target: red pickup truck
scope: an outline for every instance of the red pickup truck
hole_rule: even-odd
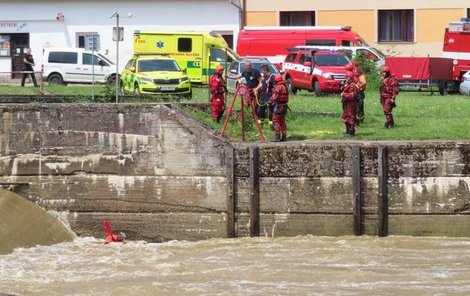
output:
[[[341,52],[322,50],[317,50],[291,49],[284,62],[283,66],[287,82],[291,92],[295,94],[298,90],[303,89],[313,92],[319,97],[322,93],[339,93],[341,90],[341,86],[345,78],[346,71],[343,68],[350,63],[349,59]]]

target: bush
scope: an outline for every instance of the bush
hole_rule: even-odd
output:
[[[381,78],[380,69],[379,69],[374,61],[370,59],[368,59],[363,55],[359,54],[354,57],[353,61],[355,61],[359,62],[360,66],[365,73],[367,81],[367,88],[370,89],[376,89],[378,90]]]

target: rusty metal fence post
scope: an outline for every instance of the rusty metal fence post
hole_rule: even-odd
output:
[[[226,155],[227,177],[228,190],[227,201],[227,237],[232,238],[236,237],[235,224],[235,210],[236,188],[235,153],[235,149],[231,146],[226,149]]]
[[[378,146],[378,188],[379,192],[378,205],[378,236],[383,237],[388,235],[388,150],[386,146]]]
[[[352,158],[353,156],[352,165],[353,201],[353,231],[356,236],[363,235],[364,233],[363,220],[362,209],[363,201],[361,187],[362,187],[361,172],[361,151],[360,146],[354,146],[352,149]]]
[[[259,197],[260,193],[259,170],[259,147],[250,147],[249,151],[250,159],[250,237],[259,236],[260,230],[260,201]]]

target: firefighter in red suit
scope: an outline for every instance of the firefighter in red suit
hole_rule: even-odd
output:
[[[398,87],[398,83],[394,75],[390,74],[390,69],[388,66],[384,66],[381,71],[382,73],[382,79],[380,85],[380,101],[383,108],[384,113],[386,121],[384,125],[385,128],[392,128],[394,125],[394,121],[392,111],[395,106],[395,99],[399,89]]]
[[[277,74],[274,78],[276,84],[273,89],[271,98],[269,99],[268,104],[273,105],[273,113],[272,118],[274,126],[275,133],[275,137],[272,142],[286,141],[287,137],[287,128],[285,119],[288,107],[288,92],[286,82],[281,74]]]
[[[222,75],[225,68],[222,66],[218,66],[216,69],[214,74],[210,76],[209,85],[211,93],[211,97],[212,115],[213,119],[219,122],[225,110],[225,96],[226,85]]]
[[[343,113],[342,120],[346,127],[345,136],[355,136],[356,113],[356,109],[357,103],[356,99],[359,89],[357,82],[357,78],[352,71],[347,71],[346,78],[341,94],[343,109]]]

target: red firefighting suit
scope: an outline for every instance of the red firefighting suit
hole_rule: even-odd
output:
[[[380,87],[380,101],[383,108],[384,113],[386,121],[383,127],[390,128],[394,126],[394,121],[392,111],[395,106],[395,100],[398,90],[398,83],[395,77],[388,72],[384,72],[385,75],[381,82]]]
[[[270,104],[273,104],[273,114],[272,118],[274,126],[275,134],[277,141],[286,141],[287,128],[285,119],[288,107],[287,105],[288,101],[288,93],[286,85],[284,79],[276,78],[276,84],[273,90],[271,99],[267,102]]]
[[[211,76],[209,82],[210,92],[211,90],[211,95],[212,117],[218,122],[219,122],[224,113],[225,107],[225,99],[224,95],[225,91],[225,82],[223,78],[221,73],[216,73]]]
[[[356,113],[356,109],[357,103],[356,99],[359,89],[355,80],[353,76],[347,78],[343,87],[341,95],[343,107],[343,112],[342,121],[346,127],[346,134],[353,136],[355,135]]]

